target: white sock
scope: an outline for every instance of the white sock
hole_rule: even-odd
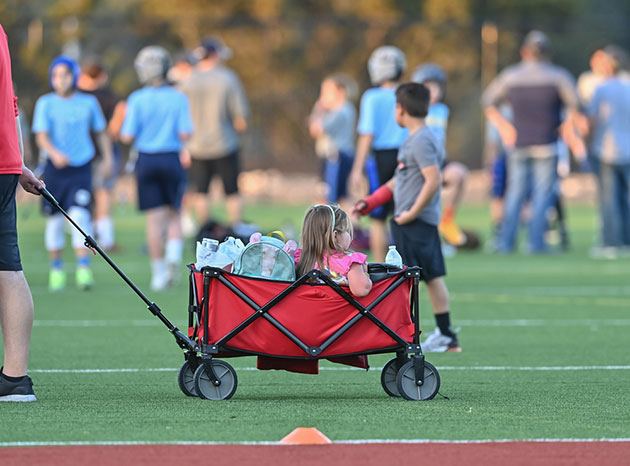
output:
[[[183,255],[184,241],[180,238],[175,238],[173,239],[168,239],[165,246],[165,255],[164,260],[169,264],[177,265],[181,263]]]
[[[153,277],[160,276],[164,274],[166,270],[166,262],[162,259],[158,259],[154,260],[151,260],[151,269],[152,275]]]
[[[99,245],[104,249],[110,249],[114,246],[115,242],[114,224],[111,217],[105,217],[100,219],[96,220],[95,225],[96,233]]]

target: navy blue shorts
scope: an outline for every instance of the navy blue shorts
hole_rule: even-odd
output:
[[[80,166],[69,166],[59,169],[54,166],[49,159],[46,163],[43,174],[43,178],[46,184],[46,188],[56,199],[62,208],[67,211],[74,206],[80,207],[91,210],[93,198],[92,195],[92,173],[91,162]],[[48,215],[57,214],[56,209],[49,203],[42,198],[42,210],[44,214]]]
[[[404,225],[399,225],[392,219],[390,223],[391,227],[391,232],[397,249],[401,255],[404,264],[408,266],[418,266],[422,268],[421,276],[424,281],[428,282],[432,280],[446,275],[446,271],[445,262],[442,254],[441,241],[437,226],[429,224],[420,219]]]
[[[353,165],[354,157],[344,152],[339,152],[338,156],[336,160],[325,160],[324,165],[324,180],[327,186],[327,199],[329,203],[336,203],[340,200],[348,196],[348,179]]]
[[[14,174],[0,174],[0,271],[21,271],[22,269],[18,245],[16,222],[16,207],[15,194],[18,181],[20,175]]]
[[[139,210],[143,211],[165,206],[178,210],[180,209],[186,186],[186,177],[177,152],[168,152],[166,153],[140,153],[135,166],[135,172],[137,185]]]
[[[398,149],[387,149],[385,150],[374,150],[374,155],[366,161],[365,171],[368,179],[369,193],[373,193],[376,189],[390,180],[394,176],[397,165]],[[384,220],[393,213],[394,209],[393,201],[375,209],[370,213],[370,217],[376,219]]]

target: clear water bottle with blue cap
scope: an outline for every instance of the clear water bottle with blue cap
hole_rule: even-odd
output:
[[[385,260],[387,264],[402,268],[403,264],[401,256],[397,250],[395,245],[390,245]]]

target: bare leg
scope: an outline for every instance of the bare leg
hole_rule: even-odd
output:
[[[226,197],[226,206],[228,218],[229,225],[235,225],[241,222],[242,216],[242,199],[240,194],[234,194]]]
[[[452,209],[455,213],[460,203],[469,173],[468,169],[462,164],[458,162],[450,162],[445,168],[443,174],[443,180],[444,188],[442,193],[443,205],[444,209]]]
[[[443,205],[443,210],[442,219],[439,226],[440,233],[445,241],[454,246],[460,246],[466,241],[466,237],[457,224],[455,220],[456,212],[462,197],[466,179],[468,175],[468,170],[463,164],[456,162],[451,162],[445,168],[443,174],[444,179],[443,182],[444,188],[442,193]]]
[[[387,246],[387,230],[385,221],[377,219],[370,219],[370,250],[375,262],[384,262]]]
[[[164,247],[168,225],[169,215],[170,208],[166,207],[158,207],[147,211],[147,230],[146,230],[149,255],[152,260],[159,260],[163,258],[164,254]]]
[[[13,377],[18,377],[26,375],[28,364],[29,349],[33,320],[34,309],[31,293],[25,277],[22,271],[0,271],[0,323],[2,328],[4,348],[3,374]]]
[[[449,311],[449,294],[443,277],[438,277],[426,283],[434,315],[448,313]]]
[[[191,202],[192,206],[193,206],[196,218],[199,225],[202,225],[206,223],[209,217],[209,210],[208,193],[190,193]]]

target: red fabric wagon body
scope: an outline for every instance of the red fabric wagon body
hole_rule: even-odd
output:
[[[414,280],[412,274],[403,271],[376,283],[368,296],[354,300],[346,287],[324,284],[282,282],[239,276],[217,269],[204,269],[204,272],[193,270],[194,296],[199,318],[189,327],[189,336],[215,349],[218,356],[259,355],[259,369],[283,369],[308,373],[317,373],[317,359],[328,358],[333,361],[367,368],[366,358],[359,355],[397,351],[405,342],[412,343],[417,332],[411,314],[411,291]],[[304,345],[298,343],[278,327],[283,327]],[[206,319],[208,335],[205,339]]]

